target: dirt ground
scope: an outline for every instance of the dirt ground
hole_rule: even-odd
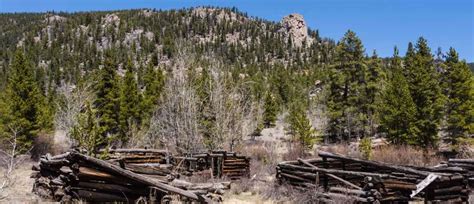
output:
[[[26,161],[19,165],[17,169],[12,172],[11,179],[12,183],[0,194],[7,197],[0,201],[0,203],[31,203],[44,202],[37,196],[31,192],[33,185],[34,179],[30,178],[30,174],[32,173],[31,167],[35,163],[31,161]],[[5,170],[0,168],[0,175],[3,175]]]

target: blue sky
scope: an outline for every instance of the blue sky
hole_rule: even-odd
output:
[[[423,36],[428,39],[433,52],[440,46],[445,52],[451,46],[457,49],[461,57],[470,62],[474,62],[474,5],[473,0],[344,0],[212,0],[132,0],[128,1],[122,0],[0,0],[0,12],[19,12],[74,11],[109,10],[135,8],[147,8],[168,9],[209,5],[225,7],[230,7],[234,6],[252,16],[256,16],[273,21],[279,21],[282,17],[291,13],[301,13],[311,28],[319,29],[321,36],[339,40],[348,29],[355,31],[362,40],[368,53],[375,49],[380,56],[391,56],[395,45],[404,53],[408,42],[416,41],[419,36]]]

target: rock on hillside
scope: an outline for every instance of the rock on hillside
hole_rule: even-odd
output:
[[[300,47],[303,46],[304,41],[305,42],[307,46],[311,44],[313,40],[313,39],[308,36],[308,28],[306,23],[302,15],[298,14],[291,14],[289,15],[284,17],[281,22],[282,27],[280,31],[284,33],[287,40],[290,36],[292,40],[292,44],[296,47]]]

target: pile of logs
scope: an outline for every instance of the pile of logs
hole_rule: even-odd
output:
[[[474,188],[474,159],[449,159],[447,165],[449,169],[449,167],[454,168],[458,168],[460,173],[464,175],[468,180],[469,186],[472,188]]]
[[[412,200],[424,198],[426,202],[440,200],[440,201],[455,200],[466,202],[468,197],[468,191],[466,183],[466,179],[462,174],[449,172],[431,171],[426,168],[417,168],[387,164],[378,162],[347,157],[322,151],[318,153],[321,159],[317,159],[290,161],[281,162],[277,167],[277,178],[280,183],[286,183],[301,188],[312,188],[322,186],[325,192],[320,194],[322,199],[337,200],[345,198],[357,201],[362,203],[383,202],[406,202]]]
[[[106,160],[113,162],[118,162],[121,167],[130,171],[141,174],[145,174],[159,178],[163,179],[163,177],[176,177],[176,175],[172,173],[173,167],[171,154],[167,151],[163,150],[149,149],[109,149],[106,155]]]
[[[133,202],[139,200],[144,200],[151,203],[160,202],[166,202],[178,199],[182,202],[187,201],[201,202],[208,203],[222,198],[220,196],[225,190],[230,188],[230,182],[216,183],[209,183],[197,184],[175,179],[164,180],[144,174],[139,174],[125,168],[115,161],[106,161],[98,159],[75,152],[69,152],[64,154],[53,156],[49,154],[42,156],[38,164],[33,166],[34,173],[31,176],[36,179],[32,190],[41,197],[57,201],[68,202],[74,200],[78,200],[92,202]]]

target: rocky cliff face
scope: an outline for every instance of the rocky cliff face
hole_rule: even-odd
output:
[[[313,41],[308,35],[308,28],[306,23],[304,20],[303,16],[299,14],[291,14],[289,15],[284,17],[281,22],[282,27],[280,31],[284,33],[286,38],[286,39],[291,38],[293,46],[298,47],[300,47],[304,45],[309,46],[312,42]]]

